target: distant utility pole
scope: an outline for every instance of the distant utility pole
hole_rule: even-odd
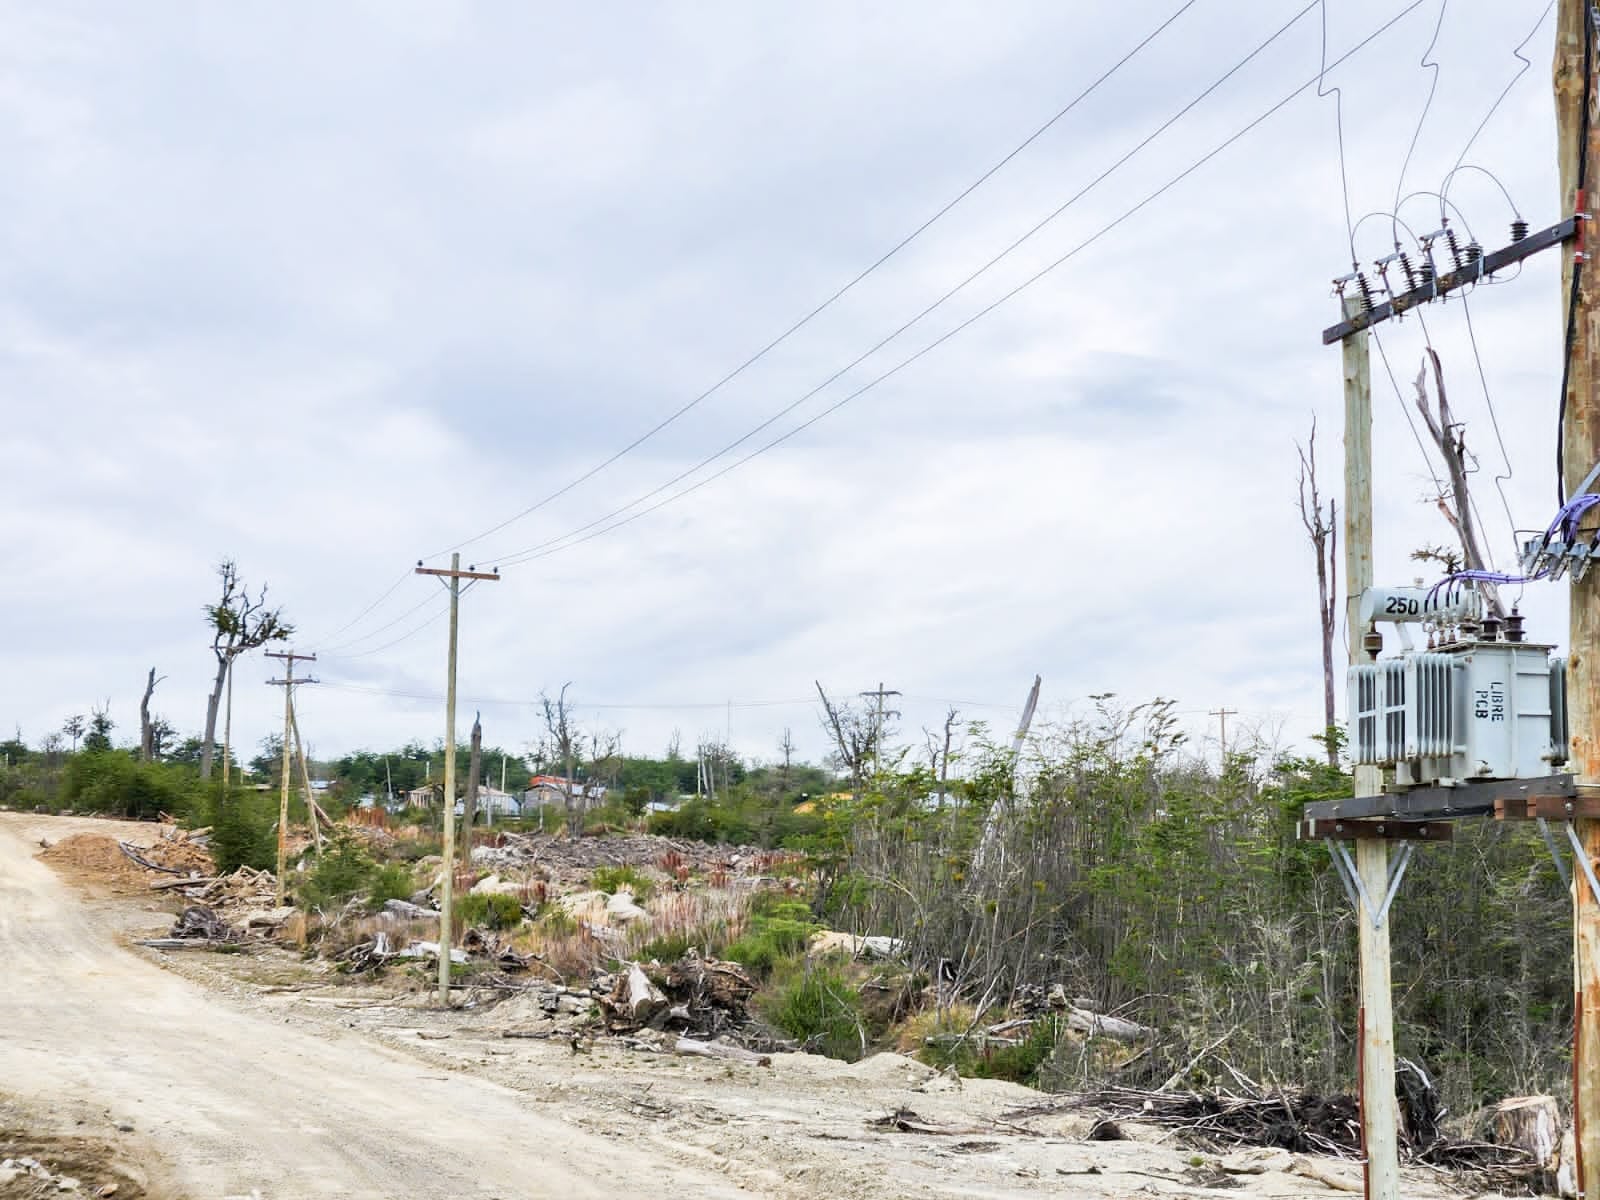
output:
[[[277,835],[275,906],[282,908],[284,901],[284,889],[287,866],[287,847],[288,807],[291,769],[290,750],[293,724],[292,693],[297,683],[316,682],[310,679],[294,680],[294,666],[297,661],[315,662],[316,654],[301,655],[292,651],[269,652],[265,656],[285,661],[285,678],[269,680],[269,685],[285,687],[284,724],[281,749],[280,808]]]
[[[451,952],[451,915],[453,895],[454,855],[454,797],[456,737],[455,727],[459,600],[462,590],[460,582],[499,581],[498,571],[488,573],[478,572],[471,566],[464,572],[460,567],[460,553],[454,552],[449,569],[427,568],[418,562],[415,573],[438,577],[445,581],[450,595],[447,664],[446,727],[443,789],[444,796],[441,899],[439,945],[439,998],[441,1006],[449,1007]]]
[[[1600,149],[1600,123],[1592,119],[1596,30],[1591,23],[1592,0],[1560,0],[1554,68],[1561,208],[1578,216],[1576,241],[1563,247],[1564,417],[1560,430],[1561,496],[1572,500],[1600,459],[1600,336],[1595,320],[1600,311],[1594,264],[1585,244],[1593,234],[1586,214],[1594,209],[1594,190],[1586,183]],[[1581,870],[1573,874],[1575,1000],[1573,1066],[1574,1091],[1573,1106],[1578,1168],[1577,1193],[1600,1198],[1600,899],[1590,889]],[[1600,594],[1594,576],[1572,572],[1571,578],[1567,704],[1571,734],[1571,767],[1580,785],[1600,784]],[[1571,830],[1578,850],[1593,863],[1600,862],[1600,819],[1578,819]]]
[[[1218,717],[1220,721],[1220,735],[1221,757],[1224,770],[1226,770],[1227,756],[1227,747],[1226,724],[1228,716],[1238,715],[1238,710],[1229,710],[1224,707],[1215,710],[1210,710],[1208,715]]]
[[[227,666],[226,706],[224,724],[223,773],[223,784],[225,792],[230,785],[231,771],[231,715],[233,690],[232,683],[232,673],[235,661],[230,660]]]
[[[294,742],[294,753],[300,764],[301,779],[305,794],[308,817],[312,829],[315,848],[319,859],[322,851],[322,835],[320,822],[328,823],[331,832],[332,823],[317,803],[309,771],[308,757],[304,749],[298,725],[297,710],[291,701],[290,710],[291,726]],[[316,680],[304,680],[311,683]]]
[[[903,694],[897,690],[886,690],[884,683],[880,681],[878,689],[859,693],[860,697],[876,700],[876,710],[874,728],[874,775],[875,787],[881,775],[881,751],[886,717],[898,718],[902,714],[897,710],[885,710],[885,699],[890,696],[898,697]]]

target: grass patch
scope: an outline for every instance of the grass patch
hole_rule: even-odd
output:
[[[504,930],[514,928],[523,921],[523,907],[516,896],[502,893],[467,893],[459,898],[455,905],[460,927],[464,929],[476,926],[492,930]]]
[[[595,868],[591,877],[591,886],[596,890],[610,894],[623,890],[631,892],[636,901],[642,902],[651,895],[654,886],[652,881],[631,865]]]
[[[746,933],[726,949],[725,956],[740,963],[758,977],[769,977],[780,965],[793,962],[803,957],[811,934],[819,928],[812,919],[809,907],[802,901],[788,897],[778,891],[758,894],[752,903]]]
[[[410,868],[397,862],[375,868],[369,880],[369,906],[374,910],[380,909],[390,899],[408,900],[416,890],[414,880]]]
[[[847,1061],[857,1061],[865,1051],[865,1030],[861,1018],[861,1002],[859,992],[843,971],[830,967],[802,964],[792,963],[759,998],[757,1007],[766,1020],[800,1042],[805,1049]]]

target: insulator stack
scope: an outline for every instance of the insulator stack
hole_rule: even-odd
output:
[[[1361,297],[1362,310],[1366,313],[1372,312],[1375,303],[1371,285],[1364,272],[1357,274],[1356,281]]]
[[[1434,279],[1434,268],[1431,259],[1418,265],[1418,272],[1419,286],[1425,287],[1431,284]]]
[[[1458,271],[1462,269],[1463,263],[1461,248],[1456,235],[1453,229],[1446,229],[1445,236],[1454,267]]]
[[[1526,220],[1519,217],[1511,222],[1511,241],[1515,243],[1526,239],[1529,231],[1529,224]]]
[[[1408,290],[1415,290],[1419,285],[1415,268],[1406,253],[1400,252],[1399,261],[1407,283]]]
[[[1471,241],[1465,248],[1465,254],[1466,260],[1469,265],[1476,265],[1481,259],[1483,255],[1483,251],[1481,245],[1475,241]]]

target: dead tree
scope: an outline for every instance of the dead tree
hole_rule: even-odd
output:
[[[567,692],[572,683],[564,683],[554,702],[547,694],[541,694],[542,711],[552,755],[564,762],[565,776],[565,804],[569,834],[575,836],[581,832],[582,816],[574,792],[574,768],[575,744],[572,723],[572,708],[567,698]]]
[[[1415,384],[1417,395],[1416,403],[1430,435],[1446,466],[1449,479],[1449,491],[1436,499],[1439,510],[1456,532],[1462,548],[1462,560],[1468,570],[1485,570],[1486,561],[1481,549],[1476,522],[1472,510],[1467,480],[1468,468],[1463,424],[1455,421],[1448,403],[1439,354],[1431,346],[1426,350],[1434,378],[1438,404],[1437,416],[1430,410],[1426,387],[1427,365],[1420,369]],[[1490,609],[1498,619],[1505,616],[1496,588],[1491,584],[1483,584],[1482,589]]]
[[[958,710],[952,706],[947,712],[943,725],[942,743],[932,730],[922,728],[929,759],[930,773],[938,782],[937,809],[942,812],[946,799],[954,729],[958,721]]]
[[[1329,765],[1338,764],[1338,745],[1333,733],[1336,722],[1334,660],[1334,643],[1337,624],[1337,503],[1330,498],[1324,513],[1318,485],[1315,452],[1316,422],[1314,416],[1307,444],[1303,447],[1297,445],[1300,465],[1298,484],[1298,503],[1301,519],[1315,555],[1322,658],[1325,745]],[[1353,639],[1360,631],[1350,631]]]
[[[207,713],[201,752],[200,777],[209,780],[213,765],[216,727],[225,681],[234,660],[245,653],[270,642],[287,640],[293,632],[293,626],[283,621],[280,609],[266,609],[266,585],[253,600],[238,574],[235,563],[231,559],[222,561],[217,570],[223,586],[218,603],[205,605],[204,610],[213,633],[212,650],[218,664],[213,688],[208,698]]]
[[[155,687],[164,677],[157,677],[156,668],[152,667],[149,671],[140,707],[141,734],[140,745],[140,760],[147,763],[154,761],[157,750],[157,735],[150,711],[150,703]]]
[[[853,799],[861,796],[869,765],[877,756],[879,731],[872,715],[860,713],[847,703],[837,704],[831,701],[818,681],[816,685],[824,710],[823,726],[833,742],[835,758],[839,766],[849,774]]]
[[[987,867],[1000,847],[1004,824],[1015,799],[1017,768],[1036,709],[1042,685],[1042,676],[1036,675],[1021,713],[1010,752],[1011,784],[1006,795],[995,800],[986,815],[983,831],[973,857],[970,885],[974,887],[982,885]]]
[[[465,866],[471,866],[471,840],[475,821],[480,780],[482,741],[481,714],[476,713],[471,735],[468,776],[464,801],[464,831],[462,841],[462,859]]]

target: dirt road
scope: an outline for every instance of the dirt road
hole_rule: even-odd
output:
[[[5,813],[0,821],[0,1089],[28,1103],[106,1113],[163,1154],[172,1189],[183,1196],[344,1197],[615,1197],[646,1177],[663,1193],[713,1197],[739,1194],[739,1189],[716,1175],[685,1170],[541,1114],[523,1095],[494,1083],[445,1070],[351,1033],[311,1032],[214,1002],[198,988],[117,946],[71,890],[33,857],[37,846],[22,839],[28,822]]]

